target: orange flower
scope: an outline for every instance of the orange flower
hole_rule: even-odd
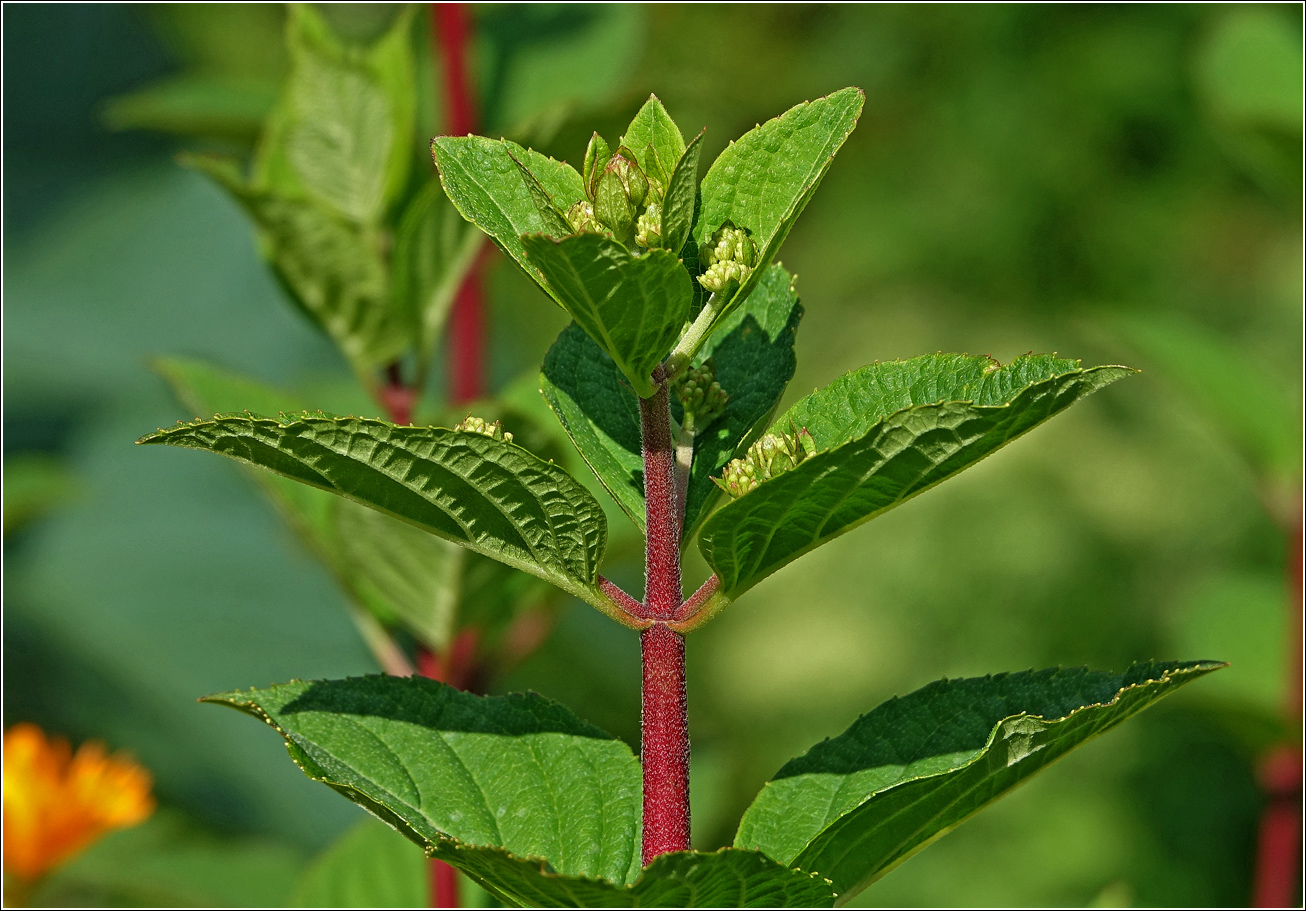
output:
[[[4,869],[29,883],[65,861],[109,831],[132,826],[145,820],[154,810],[151,773],[123,754],[109,756],[103,743],[86,741],[73,756],[69,743],[61,738],[48,739],[39,726],[23,723],[8,729],[3,738],[3,803]]]

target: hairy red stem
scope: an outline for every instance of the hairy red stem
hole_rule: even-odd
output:
[[[641,756],[643,771],[643,834],[642,857],[645,866],[662,853],[690,850],[689,749],[685,679],[685,645],[683,637],[660,622],[641,632],[642,680]],[[678,614],[682,600],[679,539],[681,518],[676,508],[674,473],[675,453],[671,434],[668,390],[659,375],[653,377],[660,387],[653,397],[640,400],[646,510],[646,582],[644,608],[649,619],[669,620]]]

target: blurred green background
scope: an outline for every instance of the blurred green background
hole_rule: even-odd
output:
[[[516,136],[575,164],[592,128],[613,138],[652,90],[689,134],[707,126],[705,160],[742,132],[796,103],[853,83],[867,91],[861,122],[781,252],[807,307],[788,401],[862,364],[943,349],[1009,358],[1031,350],[1143,368],[970,472],[784,569],[689,641],[695,844],[705,850],[728,843],[741,809],[784,761],[885,699],[935,679],[1062,664],[1118,669],[1143,658],[1224,658],[1233,666],[1081,750],[861,893],[865,905],[1246,905],[1261,806],[1254,761],[1273,742],[1301,735],[1281,720],[1289,644],[1284,534],[1300,516],[1302,14],[1299,6],[475,6],[475,65],[484,132]],[[280,7],[35,5],[4,7],[4,225],[4,725],[31,719],[53,732],[129,749],[154,771],[162,809],[148,825],[109,837],[46,885],[45,902],[256,904],[314,900],[304,866],[364,814],[293,768],[272,732],[193,700],[222,689],[375,670],[330,581],[233,465],[181,451],[135,449],[133,439],[184,415],[147,362],[155,355],[191,355],[292,388],[347,388],[349,372],[332,347],[293,312],[257,255],[249,225],[221,192],[171,161],[179,148],[247,149],[285,68]],[[637,745],[637,637],[576,602],[547,644],[503,685],[541,691]],[[499,257],[489,267],[494,388],[535,370],[565,319]],[[336,27],[364,41],[392,11],[337,9]],[[429,58],[421,117],[441,122]],[[610,574],[638,589],[633,563]]]

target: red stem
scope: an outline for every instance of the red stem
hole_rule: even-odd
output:
[[[641,632],[642,678],[641,756],[643,771],[643,835],[642,858],[645,866],[662,853],[690,850],[689,749],[685,679],[685,645],[683,637],[660,622]],[[670,428],[669,396],[661,375],[654,374],[660,388],[653,397],[640,400],[646,510],[646,583],[644,607],[649,618],[668,621],[678,614],[682,600],[679,540],[681,519],[676,508],[674,475],[675,453]]]

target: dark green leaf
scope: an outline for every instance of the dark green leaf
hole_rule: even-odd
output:
[[[777,429],[806,428],[823,451],[717,510],[704,524],[699,547],[720,578],[724,595],[733,598],[797,557],[961,471],[1083,397],[1133,371],[1122,367],[1079,368],[1078,362],[1044,356],[1025,356],[1002,368],[990,359],[960,355],[935,355],[861,368],[797,402],[776,424]]]
[[[626,147],[634,152],[641,167],[646,171],[650,170],[650,164],[646,160],[646,150],[651,146],[658,158],[656,169],[669,174],[685,153],[686,146],[681,132],[657,97],[651,94],[646,102],[637,113],[618,144]]]
[[[689,277],[676,256],[667,250],[651,250],[638,258],[606,235],[584,234],[557,240],[536,234],[521,239],[532,262],[541,270],[556,296],[576,321],[611,357],[639,395],[646,397],[655,393],[649,375],[671,349],[687,317],[692,291]]]
[[[769,423],[797,364],[793,348],[798,325],[803,313],[790,274],[777,263],[766,271],[756,289],[736,311],[727,317],[700,352],[699,362],[712,357],[717,380],[730,397],[723,415],[694,437],[694,458],[687,492],[683,539],[686,546],[722,494],[711,478],[720,474],[727,462],[741,455]]]
[[[721,312],[723,317],[750,294],[830,166],[833,158],[856,124],[865,98],[861,90],[852,86],[811,102],[805,102],[752,130],[726,148],[709,169],[701,184],[702,210],[693,234],[698,245],[727,220],[750,232],[759,250],[757,267]]]
[[[698,169],[703,133],[699,133],[691,142],[674,166],[663,203],[661,228],[664,247],[678,253],[684,246],[691,234],[698,189]]]
[[[1123,674],[1057,669],[935,682],[907,696],[890,700],[856,721],[846,732],[785,765],[746,810],[735,840],[736,847],[759,849],[780,862],[830,878],[842,902],[929,843],[1067,752],[1130,717],[1179,687],[1224,665],[1213,662],[1159,663],[1136,664]]]
[[[594,498],[563,470],[514,445],[478,434],[431,427],[399,427],[383,421],[329,416],[318,413],[262,418],[247,414],[218,416],[162,430],[141,439],[141,443],[160,443],[217,452],[363,503],[453,542],[533,574],[609,612],[612,606],[597,590],[594,579],[606,545],[606,519]]]
[[[333,339],[360,376],[369,376],[373,367],[393,360],[411,341],[404,320],[391,308],[388,273],[380,252],[381,236],[331,213],[314,202],[246,186],[232,164],[209,156],[183,156],[182,161],[213,178],[232,194],[258,226],[264,255],[295,303]]]
[[[645,524],[639,408],[638,399],[612,360],[586,332],[573,322],[559,336],[546,356],[540,377],[541,392],[587,464],[621,508],[643,532]]]
[[[426,907],[430,900],[430,877],[429,866],[423,851],[390,827],[375,819],[368,818],[361,821],[314,859],[300,875],[291,898],[291,907],[386,907],[391,908]]]
[[[564,212],[585,196],[580,175],[568,165],[504,140],[493,140],[477,136],[439,137],[431,141],[432,152],[448,197],[463,217],[481,229],[552,297],[539,270],[528,261],[521,239],[523,235],[550,231],[522,177],[517,162],[524,164],[551,198],[556,208]]]
[[[374,676],[334,681],[297,682],[262,690],[218,694],[205,700],[232,706],[270,723],[285,738],[292,757],[309,777],[326,783],[396,827],[414,841],[429,848],[458,846],[490,848],[547,861],[554,872],[569,876],[601,877],[619,885],[632,880],[640,870],[638,828],[641,788],[639,763],[626,744],[575,717],[565,707],[533,694],[482,698],[424,678]]]

